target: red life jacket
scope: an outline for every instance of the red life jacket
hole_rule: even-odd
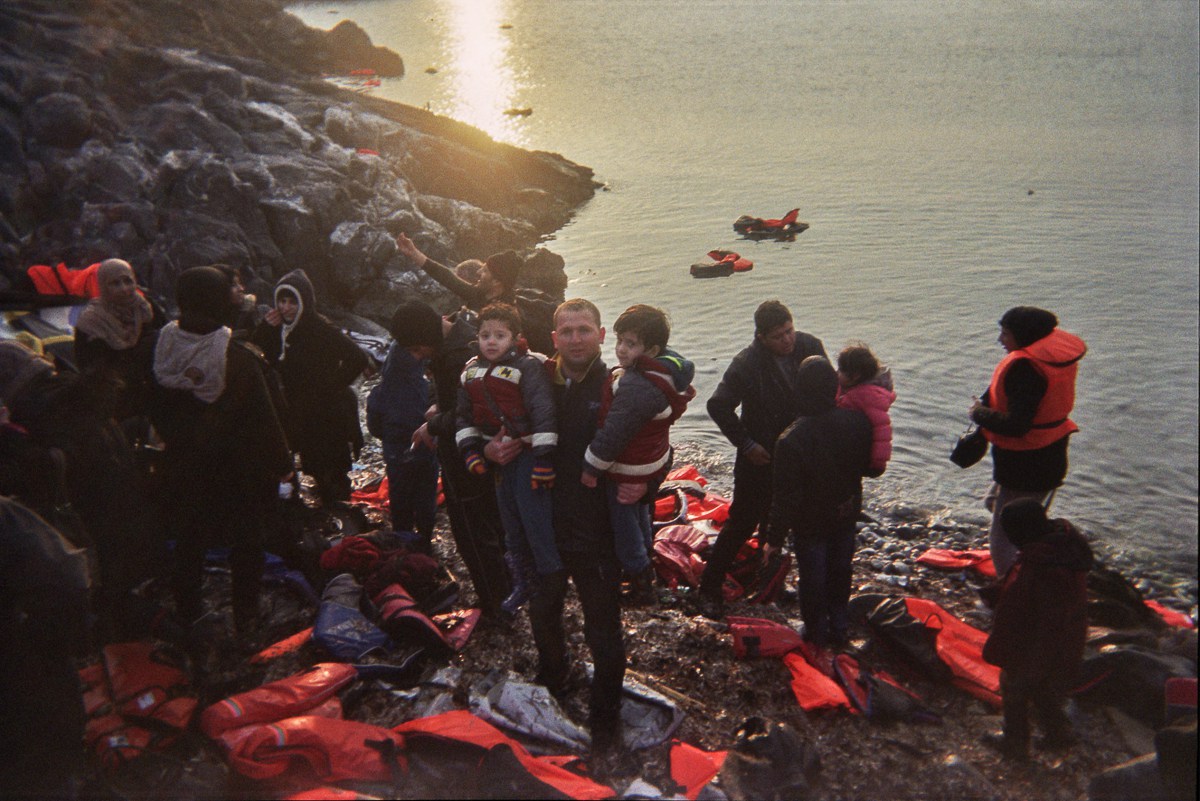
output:
[[[1026,347],[1010,352],[995,368],[988,392],[992,408],[1000,412],[1007,412],[1009,407],[1004,382],[1007,372],[1018,360],[1027,359],[1047,382],[1046,393],[1038,407],[1030,430],[1020,437],[1007,436],[983,429],[986,440],[1006,450],[1032,450],[1045,447],[1078,430],[1078,426],[1068,418],[1075,401],[1075,383],[1079,361],[1087,352],[1086,344],[1078,336],[1056,328],[1048,335]]]
[[[636,364],[636,369],[663,393],[668,406],[642,426],[614,461],[606,464],[595,458],[590,449],[585,457],[590,465],[605,470],[610,480],[630,482],[643,482],[663,473],[670,458],[669,430],[674,421],[680,417],[695,394],[695,388],[689,385],[682,393],[676,388],[670,372],[656,359],[642,355]],[[598,419],[601,427],[605,421],[626,370],[619,367],[614,369],[604,387]]]
[[[55,267],[44,265],[34,265],[28,268],[27,273],[39,294],[94,298],[99,296],[98,273],[100,263],[95,263],[81,270],[71,270],[62,262]]]

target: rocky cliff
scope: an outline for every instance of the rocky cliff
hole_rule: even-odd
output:
[[[394,234],[405,231],[432,257],[449,262],[511,248],[531,256],[521,281],[560,295],[566,284],[560,257],[535,247],[542,236],[560,227],[595,190],[591,171],[550,153],[530,152],[495,142],[472,127],[338,87],[321,77],[367,67],[390,76],[404,73],[400,56],[374,45],[349,21],[328,32],[309,29],[273,0],[10,0],[0,5],[0,289],[19,288],[29,264],[65,262],[75,268],[112,255],[131,261],[142,284],[169,301],[180,270],[208,263],[247,264],[267,283],[292,268],[304,267],[327,306],[379,321],[386,319],[399,297],[415,293],[448,307],[449,297],[395,252]]]

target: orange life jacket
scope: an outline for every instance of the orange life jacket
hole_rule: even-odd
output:
[[[1010,352],[995,368],[988,392],[991,407],[1000,412],[1007,412],[1009,407],[1004,382],[1007,372],[1018,360],[1027,359],[1047,382],[1046,392],[1035,414],[1032,427],[1021,437],[1007,436],[983,429],[985,439],[1006,450],[1032,450],[1045,447],[1078,430],[1078,426],[1068,418],[1075,401],[1075,384],[1079,360],[1087,353],[1086,344],[1078,336],[1056,328],[1048,335],[1024,348]]]
[[[69,269],[63,262],[54,267],[47,265],[33,265],[26,271],[39,294],[52,295],[61,295],[92,298],[99,297],[98,272],[100,263],[98,262],[80,270]]]

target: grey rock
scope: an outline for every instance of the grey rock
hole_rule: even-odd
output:
[[[24,121],[28,136],[44,146],[72,149],[77,148],[90,137],[92,129],[92,114],[87,102],[78,96],[67,92],[52,92],[36,100],[29,108]]]

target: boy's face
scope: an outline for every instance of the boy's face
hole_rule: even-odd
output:
[[[511,348],[515,339],[514,333],[502,320],[490,319],[484,321],[480,326],[478,333],[478,342],[480,354],[489,361],[495,361]]]
[[[643,355],[654,357],[660,352],[657,346],[645,347],[637,333],[628,331],[617,335],[615,350],[616,357],[621,367],[629,368]]]

